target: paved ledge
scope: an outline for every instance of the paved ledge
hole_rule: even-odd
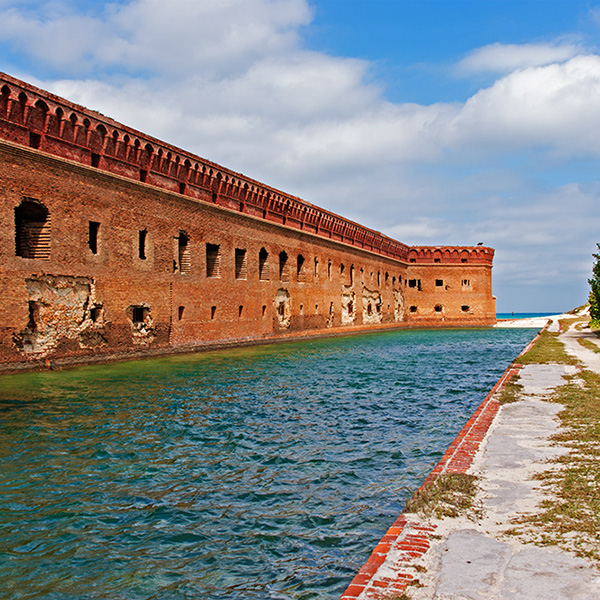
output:
[[[548,460],[565,451],[550,442],[550,437],[559,430],[557,416],[561,406],[545,400],[554,388],[565,383],[564,376],[576,373],[577,367],[562,365],[522,365],[515,361],[505,372],[466,424],[422,486],[426,486],[436,475],[446,473],[468,473],[476,475],[481,489],[479,509],[476,516],[425,520],[414,514],[402,514],[387,532],[341,598],[345,600],[391,600],[403,598],[414,600],[589,600],[600,598],[600,571],[591,563],[562,550],[526,544],[502,534],[510,525],[511,516],[535,511],[541,499],[540,487],[533,477],[544,469]],[[571,329],[560,337],[569,353],[574,354],[586,367],[600,372],[600,355],[581,347],[576,338],[587,334]],[[518,372],[523,386],[520,402],[500,406],[497,392]],[[559,331],[557,318],[550,323],[550,331]],[[520,353],[525,354],[535,340]]]

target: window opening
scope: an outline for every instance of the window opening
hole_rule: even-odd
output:
[[[141,169],[140,168],[139,177],[141,182],[146,182],[148,173],[147,170]]]
[[[443,287],[444,283],[443,280],[439,279],[436,279],[435,282],[436,287]]]
[[[144,323],[149,311],[148,307],[138,306],[134,306],[132,309],[132,319],[133,323]]]
[[[297,257],[297,280],[302,282],[304,273],[303,272],[305,260],[303,256],[304,255],[299,254]]]
[[[461,308],[462,312],[469,312],[470,308],[470,306],[466,305],[462,305]]]
[[[408,287],[411,288],[417,288],[418,291],[421,291],[421,280],[419,279],[411,279],[409,280],[408,281]]]
[[[91,221],[89,221],[88,238],[88,245],[92,254],[96,255],[98,252],[98,247],[99,233],[100,223]]]
[[[442,312],[443,308],[442,305],[438,304],[437,306],[436,304],[434,308],[435,312]]]
[[[440,263],[441,261],[441,259],[439,258],[434,258],[434,263]]]
[[[264,247],[259,251],[259,280],[264,281],[269,280],[269,273],[267,260],[268,258],[268,253]]]
[[[50,254],[51,233],[50,224],[50,217],[47,208],[41,203],[37,201],[25,198],[15,210],[15,246],[16,256],[31,259],[50,259]]]
[[[217,307],[215,306],[211,306],[210,313],[211,317],[210,315],[211,320],[214,320],[216,315],[216,311]]]
[[[98,306],[97,306],[90,308],[90,318],[93,323],[97,323],[100,319],[102,312],[102,308]]]
[[[315,257],[314,260],[314,277],[317,278],[318,278],[319,274],[319,261],[317,257]]]
[[[243,305],[240,305],[238,308],[238,317],[241,318],[243,313]]]
[[[332,276],[332,263],[330,259],[328,262],[328,280],[331,280]]]
[[[279,277],[280,281],[288,281],[289,277],[288,276],[288,256],[286,252],[282,251],[279,255]]]
[[[175,268],[178,269],[181,274],[188,274],[191,270],[191,257],[189,245],[189,236],[184,232],[180,231],[180,232],[177,238],[177,258]]]
[[[181,306],[178,307],[178,320],[182,320],[184,315],[185,307],[181,305]]]
[[[303,315],[304,309],[303,305],[301,304],[300,303],[299,310],[299,314],[302,315]]]
[[[146,252],[147,230],[145,229],[139,231],[138,240],[138,255],[141,260],[146,260],[147,256],[146,257]]]
[[[243,280],[247,279],[247,274],[246,249],[239,249],[235,248],[235,278]]]
[[[39,149],[41,144],[41,135],[37,133],[31,132],[29,134],[29,145],[30,147],[35,149]]]
[[[220,262],[221,260],[220,245],[207,243],[206,246],[206,269],[207,277],[214,278],[220,277]]]
[[[91,166],[95,168],[98,168],[100,163],[100,155],[95,153],[92,153],[91,156]]]
[[[415,305],[411,306],[410,307],[410,312],[412,313],[416,313],[417,311],[417,306],[413,306]]]
[[[264,318],[266,314],[266,309],[267,309],[266,305],[262,305],[262,310],[261,308],[262,313],[262,317]]]

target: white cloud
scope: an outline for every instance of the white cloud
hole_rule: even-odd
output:
[[[474,50],[459,63],[459,69],[466,73],[477,72],[508,73],[515,70],[546,65],[563,62],[579,54],[581,50],[578,46],[566,43],[557,45],[551,44],[508,44],[494,43]]]
[[[554,273],[558,269],[574,281],[575,268],[568,274],[568,265],[581,262],[600,226],[600,189],[573,184],[545,190],[536,179],[547,178],[548,158],[568,160],[581,156],[597,161],[600,145],[600,56],[581,53],[571,44],[508,46],[497,44],[475,51],[460,64],[464,70],[504,73],[493,84],[473,94],[465,103],[421,105],[392,103],[384,99],[381,89],[370,81],[368,62],[307,51],[302,45],[301,29],[311,21],[311,9],[304,0],[134,0],[97,9],[96,15],[77,14],[64,3],[36,11],[17,8],[0,9],[0,38],[62,70],[63,78],[44,78],[39,85],[137,128],[412,244],[474,244],[479,241],[497,247],[496,268],[504,294],[514,282],[537,281],[531,271]],[[577,256],[564,254],[566,244],[582,248]],[[516,158],[520,153],[528,156],[524,164]]]

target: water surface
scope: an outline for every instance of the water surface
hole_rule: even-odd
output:
[[[336,600],[417,487],[503,371],[536,332],[527,328],[435,331],[402,331],[275,345],[0,378],[0,597],[15,599],[162,599]]]

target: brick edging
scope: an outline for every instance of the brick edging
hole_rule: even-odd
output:
[[[388,530],[342,595],[340,600],[357,600],[366,589],[368,595],[361,598],[372,600],[384,599],[386,590],[396,593],[404,592],[415,576],[413,565],[429,549],[436,526],[409,519],[403,512]],[[524,366],[516,361],[531,349],[548,326],[547,323],[506,369],[467,422],[436,465],[415,493],[423,489],[441,474],[456,473],[467,473],[500,407],[496,394],[506,385],[509,380],[519,374]],[[377,576],[380,567],[386,560],[392,547],[394,551],[394,563],[396,567],[393,577],[384,574]]]

